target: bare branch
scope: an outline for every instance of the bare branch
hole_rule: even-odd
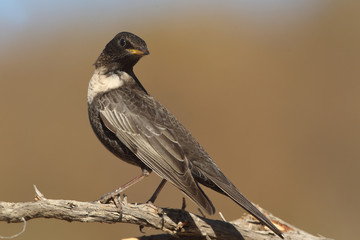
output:
[[[177,209],[159,208],[151,204],[131,204],[126,202],[126,199],[121,201],[122,209],[121,214],[115,205],[111,204],[103,204],[96,202],[83,202],[72,200],[57,200],[47,199],[36,189],[36,202],[22,202],[18,203],[8,202],[0,202],[0,221],[5,221],[12,223],[23,222],[23,218],[27,221],[36,218],[51,218],[68,221],[89,222],[114,223],[118,222],[135,224],[160,230],[167,234],[140,237],[130,239],[149,240],[179,239],[178,238],[190,240],[191,239],[243,239],[247,240],[254,239],[281,239],[266,229],[250,216],[232,222],[228,222],[204,218],[188,212],[183,209]],[[296,228],[269,214],[266,215],[284,232],[285,239],[300,240],[327,240],[327,238],[314,236]]]

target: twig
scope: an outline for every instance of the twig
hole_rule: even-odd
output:
[[[25,219],[23,218],[22,217],[23,222],[24,222],[22,230],[18,233],[10,236],[0,236],[0,239],[12,239],[17,237],[24,233],[26,229],[27,223]]]
[[[219,214],[221,218],[224,222],[227,222],[222,213],[220,211]]]
[[[33,202],[0,202],[0,221],[6,221],[10,223],[22,222],[25,218],[26,221],[37,218],[51,218],[68,221],[89,222],[114,223],[121,222],[126,223],[130,223],[160,230],[168,234],[164,234],[135,238],[143,240],[153,239],[157,240],[164,239],[176,239],[173,237],[181,237],[181,239],[225,239],[229,240],[236,239],[254,240],[263,239],[280,239],[270,231],[266,229],[256,221],[249,217],[230,222],[226,222],[219,220],[214,220],[198,216],[182,209],[177,209],[159,208],[151,204],[136,204],[126,203],[122,199],[122,209],[120,214],[118,208],[113,204],[103,204],[96,202],[83,202],[72,200],[60,200],[46,199],[40,191],[35,187],[37,201]],[[294,227],[279,219],[267,213],[267,215],[284,233],[285,239],[300,240],[327,240],[327,238],[314,236]]]

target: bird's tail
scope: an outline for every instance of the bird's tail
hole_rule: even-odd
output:
[[[223,183],[226,181],[223,181],[214,177],[210,176],[208,176],[212,182],[216,184],[223,192],[225,194],[238,204],[257,219],[263,224],[273,231],[273,232],[281,238],[283,238],[282,233],[267,217],[263,214],[249,201],[244,197],[228,179],[224,176],[229,184]]]

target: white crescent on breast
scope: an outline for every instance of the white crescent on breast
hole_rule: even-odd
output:
[[[104,74],[104,70],[102,69],[96,69],[89,83],[87,96],[88,104],[91,104],[95,96],[100,93],[104,93],[109,91],[120,87],[124,85],[125,81],[126,82],[133,78],[128,74],[125,72],[119,72],[111,74]]]

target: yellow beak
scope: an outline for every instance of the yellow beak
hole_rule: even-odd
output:
[[[143,56],[144,55],[148,55],[149,53],[150,52],[146,49],[140,49],[142,50],[134,49],[126,49],[126,51],[132,54],[137,55]]]

